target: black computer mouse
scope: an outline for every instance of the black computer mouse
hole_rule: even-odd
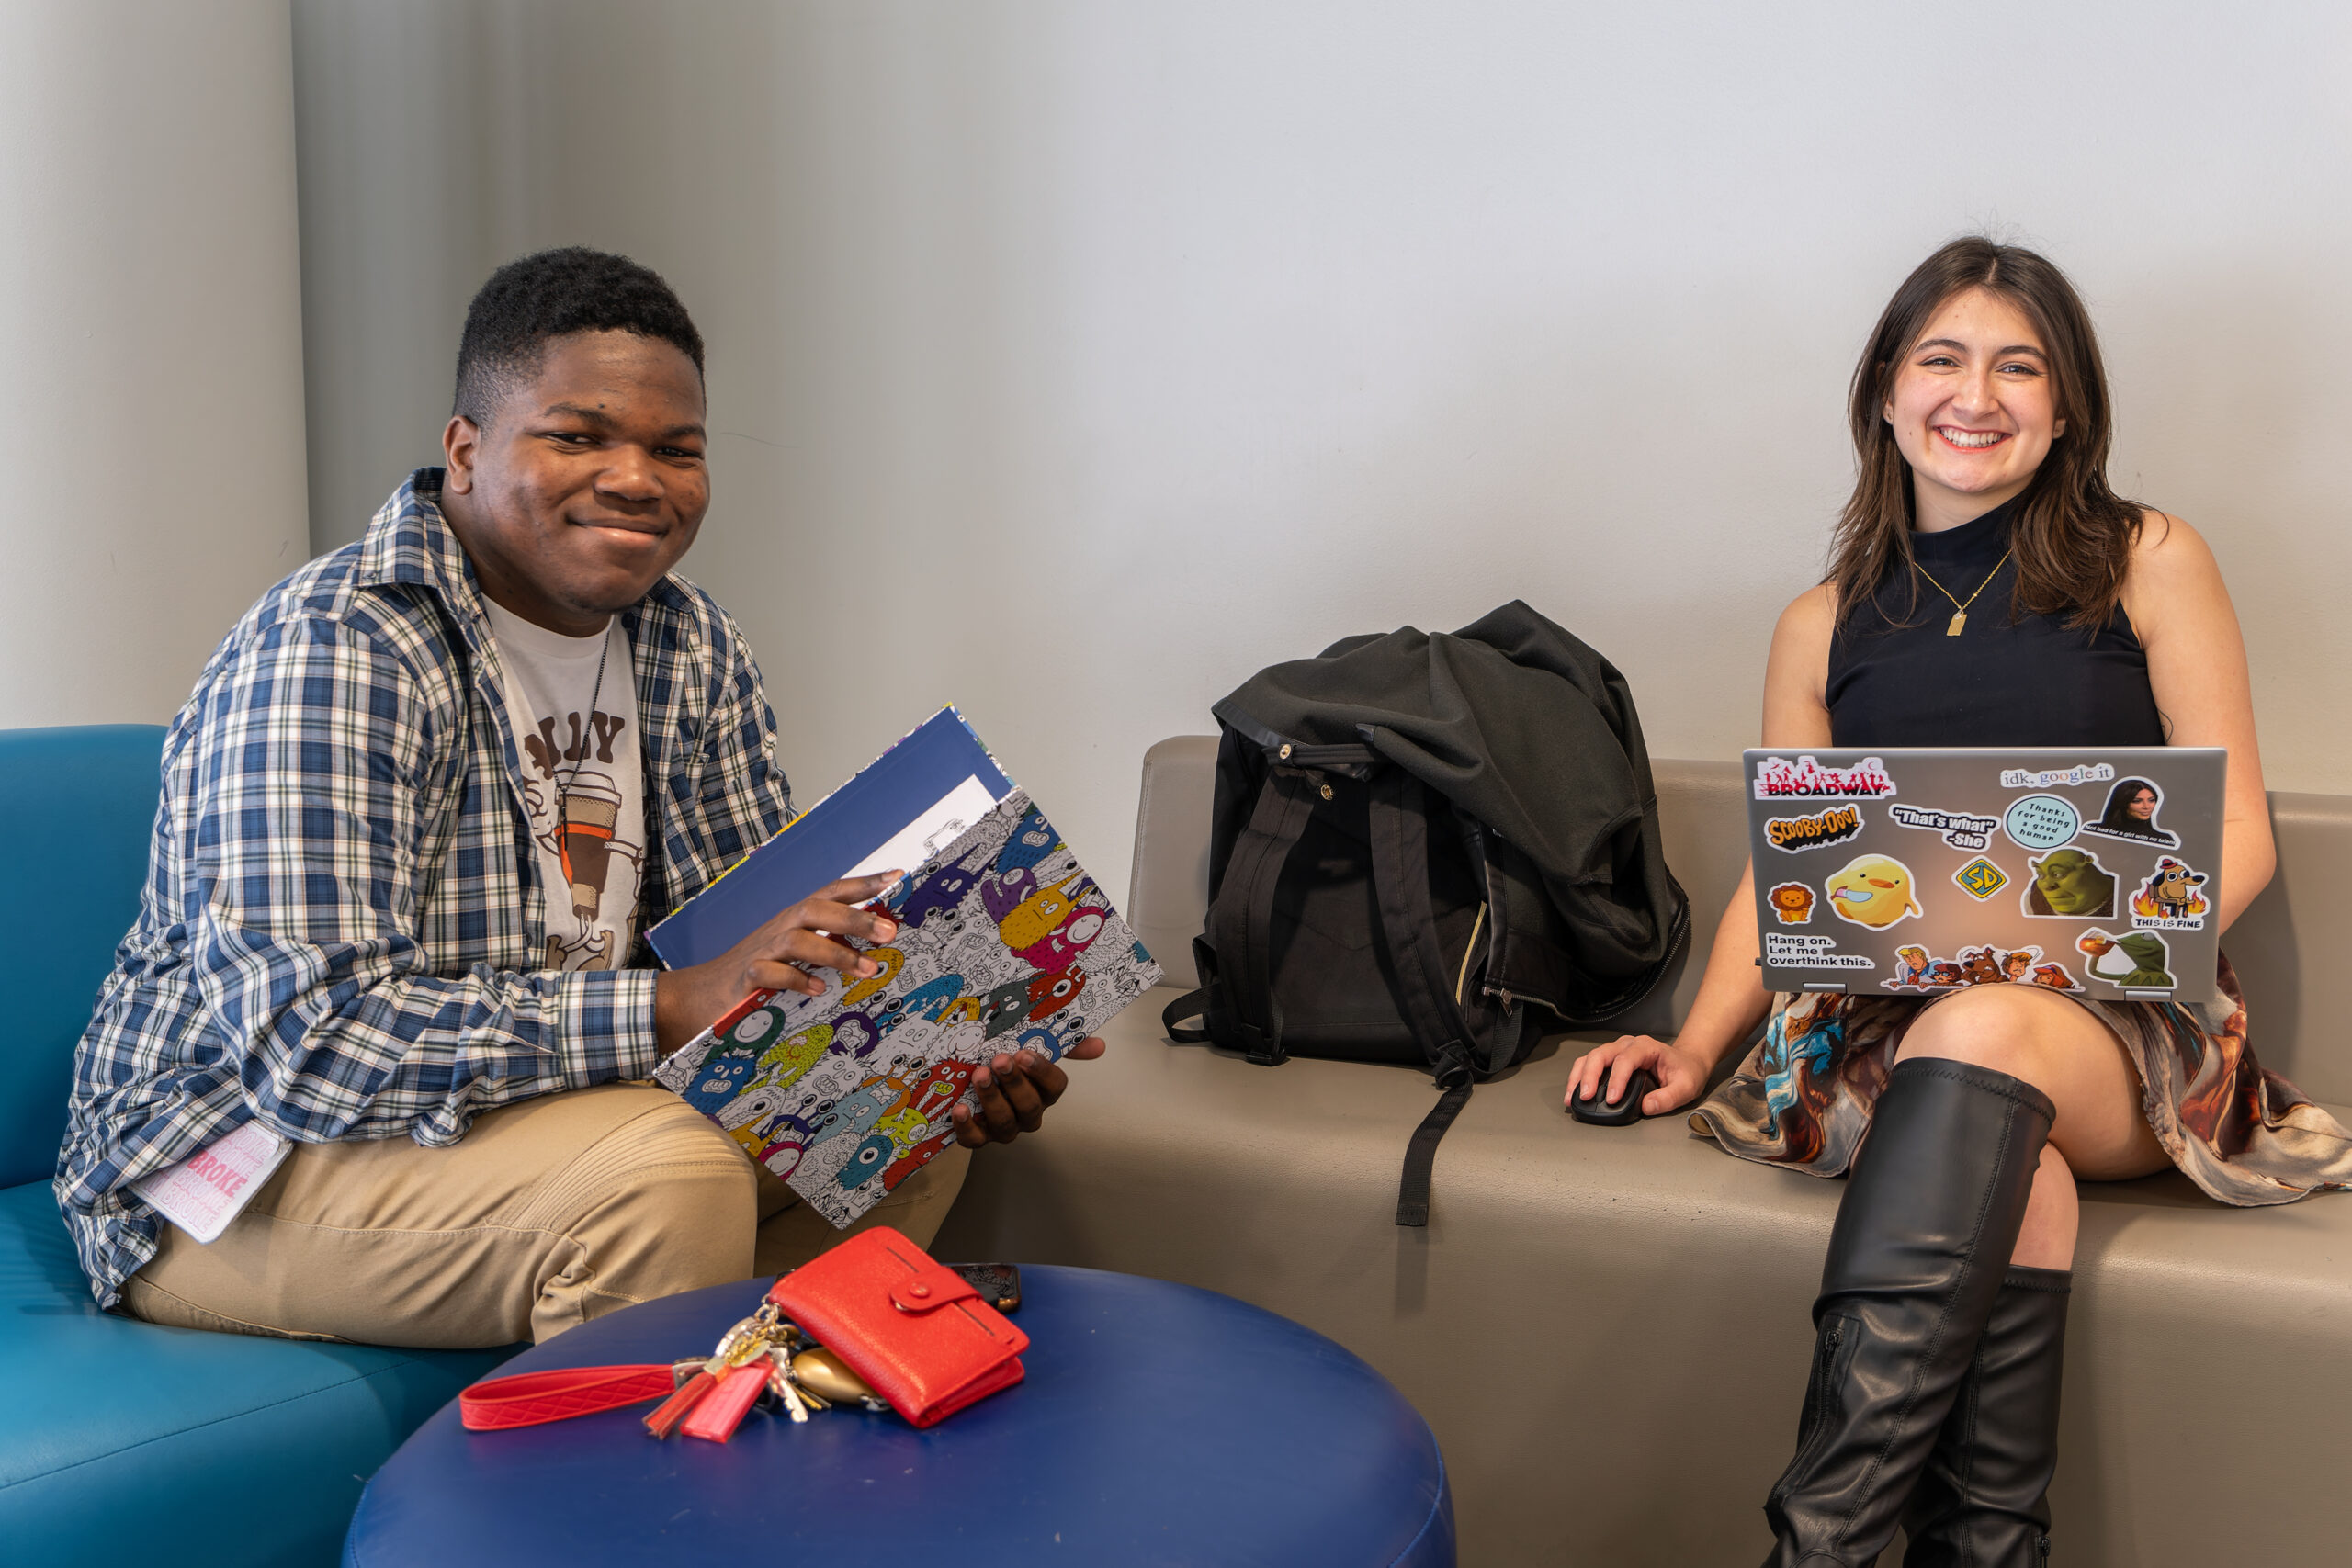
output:
[[[1599,1089],[1590,1097],[1580,1095],[1571,1100],[1567,1109],[1576,1119],[1591,1124],[1612,1126],[1631,1125],[1644,1118],[1640,1108],[1645,1096],[1659,1086],[1648,1068],[1637,1068],[1631,1074],[1622,1099],[1613,1105],[1606,1100],[1608,1075],[1604,1072]]]

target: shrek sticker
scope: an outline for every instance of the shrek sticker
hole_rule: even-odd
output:
[[[2066,847],[2028,861],[2029,879],[2022,902],[2024,914],[2040,918],[2113,919],[2116,911],[2117,877],[2101,866],[2096,853]]]

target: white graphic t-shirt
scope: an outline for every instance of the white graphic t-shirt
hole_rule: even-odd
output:
[[[526,776],[526,796],[547,903],[546,968],[568,970],[617,968],[626,959],[632,942],[644,839],[642,755],[629,643],[616,616],[602,635],[576,639],[528,622],[483,600],[503,669],[507,704]]]

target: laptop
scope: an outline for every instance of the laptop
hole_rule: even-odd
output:
[[[2219,748],[1837,749],[1747,750],[1744,757],[1763,982],[1768,989],[1918,998],[1980,984],[2032,984],[2093,1000],[2215,999],[2226,750]]]

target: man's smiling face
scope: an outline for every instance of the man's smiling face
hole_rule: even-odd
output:
[[[708,504],[704,389],[693,360],[667,341],[624,331],[589,331],[548,339],[536,371],[503,390],[482,429],[460,414],[444,431],[447,471],[441,506],[470,558],[483,594],[525,619],[571,637],[594,636],[614,614],[639,601],[687,552]]]

